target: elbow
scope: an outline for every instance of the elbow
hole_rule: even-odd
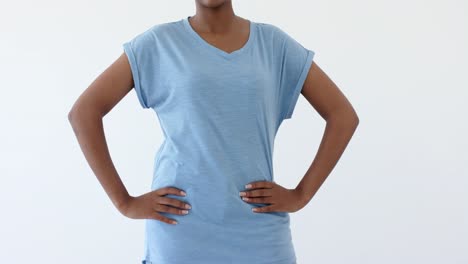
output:
[[[79,122],[84,119],[88,118],[90,114],[93,114],[97,112],[95,106],[87,102],[83,99],[80,99],[76,101],[68,112],[68,115],[67,115],[69,123],[73,125]]]
[[[76,113],[76,109],[75,111],[73,107],[68,113],[68,120],[74,133],[77,134],[77,129],[76,120],[77,120]]]
[[[72,123],[73,121],[73,114],[74,116],[73,110],[70,110],[68,113],[68,119],[69,123]]]
[[[80,126],[84,123],[89,121],[96,122],[96,120],[102,119],[103,117],[102,111],[91,105],[87,104],[86,105],[82,103],[75,103],[75,104],[69,111],[67,115],[69,123],[71,124],[71,126],[75,129],[79,126]]]
[[[79,120],[78,114],[79,115],[80,110],[78,108],[76,104],[69,110],[67,117],[69,122],[72,126]]]
[[[83,113],[83,112],[80,107],[76,106],[78,105],[76,103],[69,111],[67,116],[68,118],[69,123],[74,127],[80,119],[83,119],[80,117]]]
[[[360,119],[359,121],[359,117],[355,110],[352,106],[349,106],[341,111],[340,118],[342,120],[350,126],[354,127],[355,128],[359,125]]]
[[[68,113],[68,120],[71,125],[73,125],[74,120],[75,116],[75,110],[72,108]]]
[[[357,128],[360,122],[359,117],[353,108],[345,108],[347,109],[343,109],[335,111],[331,114],[327,116],[326,120],[329,122],[333,123],[340,124],[343,126],[349,127],[354,129]]]
[[[356,128],[359,124],[360,120],[359,121],[359,117],[355,112],[351,118],[353,124]]]
[[[352,127],[355,129],[358,127],[359,123],[359,117],[355,111],[353,109],[350,114],[346,115],[344,119],[349,120],[345,123],[347,123]]]
[[[78,123],[77,123],[80,119],[78,115],[78,111],[74,108],[72,108],[68,113],[68,120],[71,127],[75,134],[77,134],[78,128]]]

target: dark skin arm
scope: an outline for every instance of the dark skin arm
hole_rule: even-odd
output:
[[[163,216],[158,212],[165,212],[175,214],[185,214],[186,205],[183,201],[163,196],[170,194],[183,196],[182,190],[174,187],[167,187],[158,189],[136,197],[131,196],[128,192],[120,178],[111,159],[104,132],[102,119],[134,86],[129,62],[126,54],[122,53],[117,60],[110,65],[104,72],[99,75],[79,97],[68,114],[68,118],[86,159],[101,185],[117,209],[124,215],[133,219],[153,219],[172,224],[176,224],[171,219]]]
[[[252,187],[246,187],[245,195],[240,194],[247,203],[264,203],[269,205],[256,208],[252,208],[254,212],[295,212],[301,209],[311,200],[333,169],[347,146],[359,123],[359,119],[355,111],[350,103],[336,85],[314,61],[307,76],[303,87],[301,93],[308,101],[311,105],[326,121],[326,127],[319,147],[315,157],[307,171],[298,185],[293,189],[287,189],[274,182],[266,181],[259,181],[250,183]]]

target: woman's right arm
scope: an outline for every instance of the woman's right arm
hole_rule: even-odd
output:
[[[117,172],[110,155],[105,138],[102,119],[134,86],[132,74],[128,58],[124,52],[119,58],[108,67],[105,71],[101,73],[79,97],[68,114],[68,118],[79,143],[81,149],[89,165],[107,194],[117,209],[125,216],[136,219],[141,218],[152,218],[172,224],[172,220],[161,215],[155,211],[182,214],[186,204],[182,201],[162,196],[169,194],[182,195],[180,189],[169,187],[159,189],[137,197],[133,197],[129,194]],[[166,206],[171,205],[182,209]]]

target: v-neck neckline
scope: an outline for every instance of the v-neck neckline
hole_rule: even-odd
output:
[[[240,55],[246,51],[251,46],[254,39],[256,30],[254,28],[254,22],[249,19],[249,36],[247,40],[242,47],[229,53],[211,44],[204,39],[194,30],[189,21],[190,16],[186,16],[188,17],[183,18],[183,25],[190,35],[194,37],[199,44],[224,57],[227,58],[232,58]]]

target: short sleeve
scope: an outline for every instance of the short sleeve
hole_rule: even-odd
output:
[[[280,118],[282,120],[291,118],[300,94],[304,83],[312,64],[315,52],[306,48],[284,31],[277,27],[275,27],[279,33],[281,42],[280,59],[280,77],[278,97]]]
[[[124,51],[127,56],[129,62],[134,83],[134,87],[141,107],[146,108],[150,108],[149,97],[151,96],[149,92],[149,87],[150,83],[148,79],[149,72],[151,71],[151,39],[149,35],[149,31],[148,30],[144,32],[137,35],[133,38],[127,42],[123,43],[123,47]]]

